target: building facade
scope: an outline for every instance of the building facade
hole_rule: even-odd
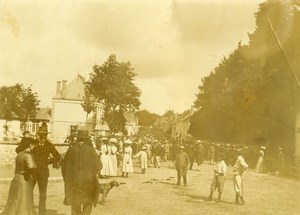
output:
[[[93,121],[94,113],[91,113],[88,117],[81,104],[83,103],[84,99],[85,92],[84,88],[85,78],[78,74],[77,77],[67,84],[67,81],[57,81],[56,90],[56,95],[52,99],[52,104],[51,127],[51,132],[49,136],[53,143],[63,143],[67,138],[70,134],[71,126],[85,126],[87,130],[92,130],[94,126]]]

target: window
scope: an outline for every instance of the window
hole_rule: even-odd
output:
[[[32,127],[31,132],[34,133],[38,130],[39,124],[40,123],[32,123]]]

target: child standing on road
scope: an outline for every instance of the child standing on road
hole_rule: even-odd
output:
[[[139,157],[140,159],[140,163],[142,171],[142,175],[143,173],[144,175],[147,168],[148,160],[148,156],[146,150],[147,152],[147,147],[145,146],[143,146],[142,150],[137,153],[135,157]]]
[[[213,194],[216,189],[218,189],[219,194],[218,199],[218,201],[221,201],[221,198],[224,185],[226,170],[227,170],[227,166],[225,162],[224,163],[225,155],[226,154],[219,154],[218,156],[218,160],[214,168],[214,175],[210,190],[210,194],[208,198],[209,202],[213,200]]]

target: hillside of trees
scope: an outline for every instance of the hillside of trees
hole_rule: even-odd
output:
[[[193,136],[207,140],[250,145],[250,144],[265,145],[271,149],[281,146],[288,152],[292,152],[295,138],[295,125],[296,97],[300,95],[300,88],[297,82],[299,77],[299,67],[296,67],[296,62],[299,62],[299,43],[297,38],[300,34],[299,27],[299,5],[291,1],[284,3],[277,1],[267,1],[259,5],[259,11],[255,14],[256,20],[256,30],[249,35],[249,42],[246,46],[238,43],[236,49],[221,61],[217,67],[206,77],[202,79],[194,106],[201,108],[193,116],[191,120],[190,132]]]

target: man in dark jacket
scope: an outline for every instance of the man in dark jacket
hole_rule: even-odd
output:
[[[156,142],[156,143],[153,150],[154,160],[154,167],[158,167],[158,168],[162,167],[160,165],[160,160],[162,152],[162,148],[163,149],[160,142]]]
[[[48,165],[53,164],[54,168],[60,160],[61,156],[57,150],[55,149],[54,145],[50,143],[47,139],[47,135],[48,133],[47,129],[47,125],[44,124],[39,128],[37,133],[39,138],[35,140],[35,146],[33,150],[32,151],[33,156],[36,163],[36,179],[34,182],[34,186],[37,182],[39,190],[39,215],[44,215],[46,212],[46,200],[47,188],[49,173]]]
[[[76,143],[68,149],[64,158],[62,171],[65,184],[65,194],[64,205],[71,205],[71,215],[90,214],[92,209],[92,204],[97,204],[99,194],[98,189],[98,183],[97,174],[100,170],[100,162],[96,152],[92,145],[89,142],[88,131],[80,130],[79,129]]]
[[[195,153],[196,161],[198,166],[198,170],[200,170],[200,167],[204,160],[204,148],[202,144],[202,141],[201,140],[197,140],[195,149]]]

